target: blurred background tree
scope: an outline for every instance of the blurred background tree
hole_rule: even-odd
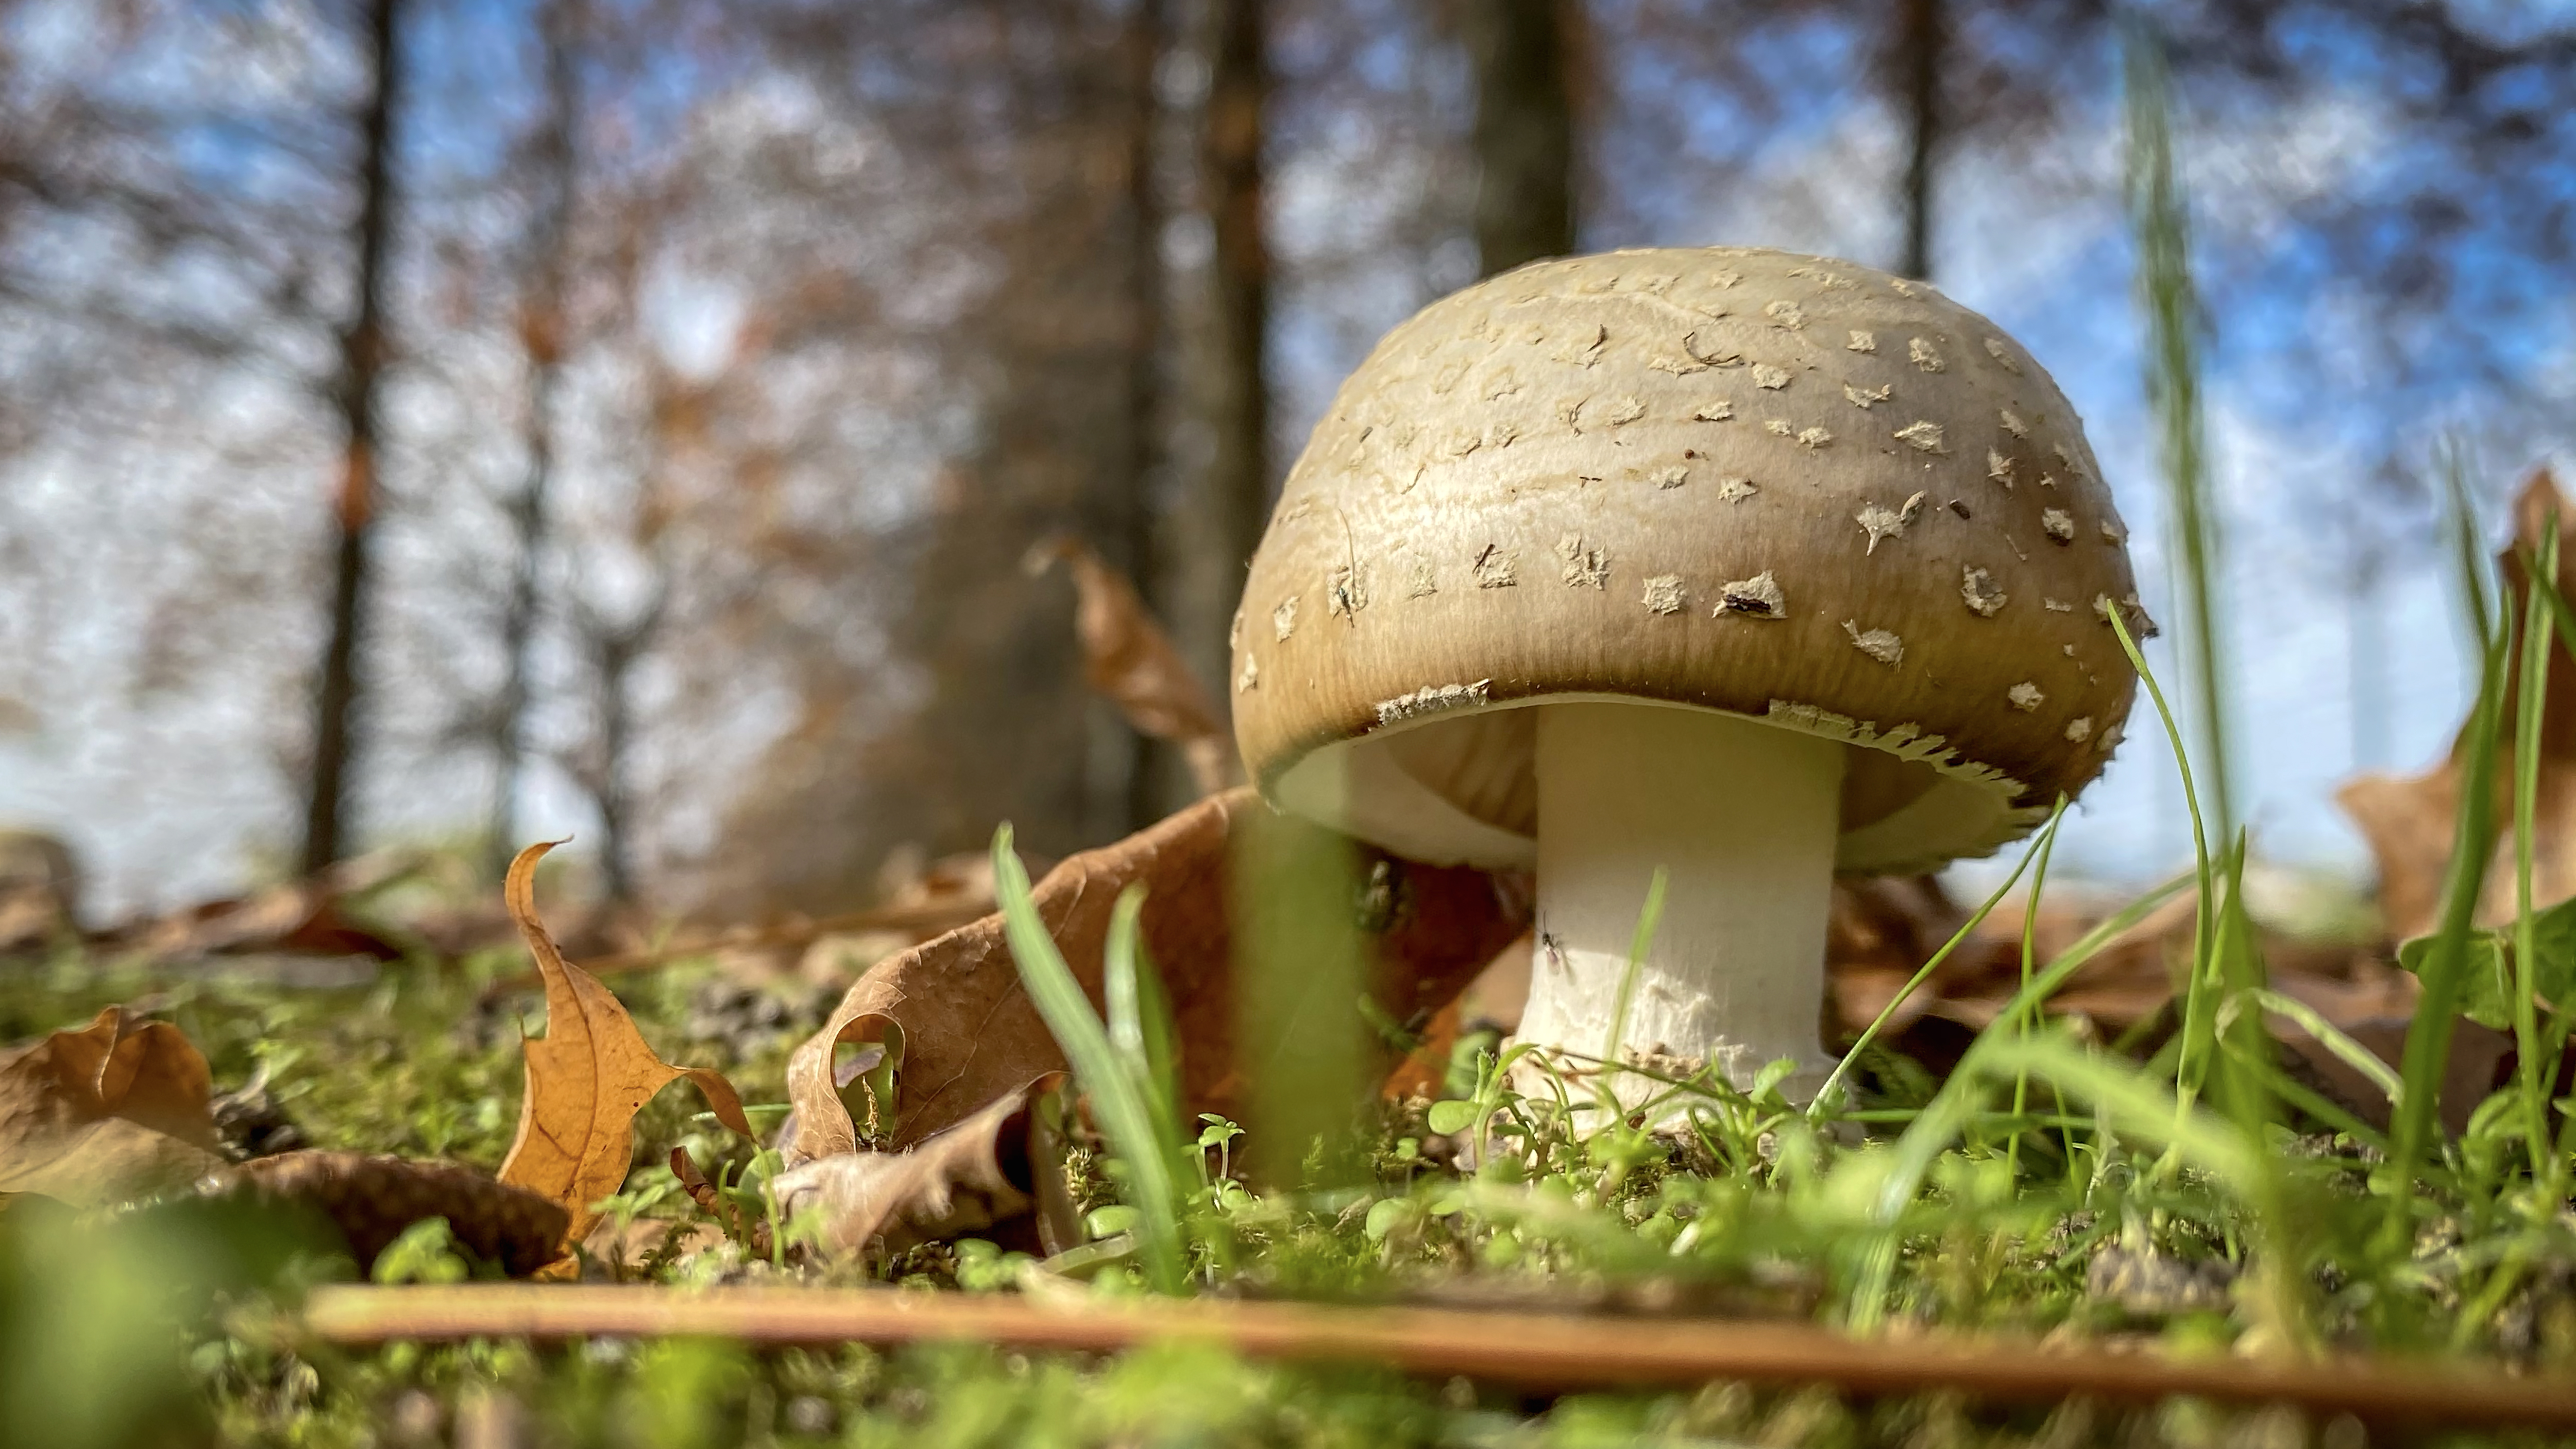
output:
[[[879,0],[836,7],[789,0],[0,0],[0,810],[81,846],[105,909],[179,900],[393,839],[446,839],[478,852],[572,831],[610,893],[665,911],[821,910],[863,900],[889,857],[975,848],[1002,817],[1047,856],[1111,838],[1179,802],[1187,775],[1082,689],[1065,580],[1020,570],[1032,543],[1069,531],[1133,576],[1210,680],[1269,497],[1337,381],[1390,324],[1473,277],[1567,248],[1726,243],[1796,246],[1926,275],[2030,342],[2084,411],[2136,534],[2152,607],[2168,599],[2121,195],[2118,28],[2133,15],[2166,37],[2182,114],[2217,502],[2233,533],[2226,616],[2244,675],[2246,813],[2275,854],[2350,863],[2358,852],[2322,802],[2337,773],[2429,758],[2456,717],[2459,680],[2423,473],[2446,429],[2474,436],[2496,486],[2564,442],[2576,375],[2576,15],[2463,0],[2228,0],[2128,6],[2076,0]],[[2107,875],[2153,871],[2180,841],[2151,832],[2164,756],[2143,736],[2127,747],[2061,856]]]

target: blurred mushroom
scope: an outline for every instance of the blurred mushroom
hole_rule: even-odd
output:
[[[2120,524],[2072,410],[2042,369],[1987,321],[1922,285],[1842,262],[1753,249],[1674,249],[1542,261],[1440,300],[1389,334],[1341,391],[1292,473],[1247,581],[1229,678],[1241,753],[1272,802],[1414,859],[1538,872],[1534,981],[1519,1037],[1586,1055],[1607,1051],[1629,947],[1652,871],[1667,868],[1672,888],[1617,1040],[1655,1058],[1714,1062],[1741,1085],[1778,1057],[1798,1064],[1783,1090],[1811,1095],[1830,1065],[1817,1034],[1833,873],[1922,871],[2018,838],[2101,770],[2135,688],[2107,613],[2143,630]]]

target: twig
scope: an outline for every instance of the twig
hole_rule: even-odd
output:
[[[767,1346],[966,1340],[1095,1352],[1172,1339],[1214,1341],[1252,1358],[1378,1362],[1429,1376],[1461,1375],[1546,1389],[1684,1384],[1717,1380],[1829,1383],[1870,1394],[1949,1390],[1995,1400],[2050,1401],[2077,1395],[2138,1403],[2182,1394],[2239,1403],[2277,1402],[2374,1420],[2576,1428],[2576,1380],[2513,1377],[2448,1361],[2350,1357],[2321,1362],[2275,1362],[2052,1347],[2017,1339],[1855,1339],[1802,1323],[1597,1317],[1209,1300],[1054,1305],[1017,1297],[860,1289],[722,1288],[693,1292],[641,1286],[476,1284],[411,1287],[325,1286],[309,1296],[302,1321],[307,1334],[339,1345],[478,1338],[725,1337]]]

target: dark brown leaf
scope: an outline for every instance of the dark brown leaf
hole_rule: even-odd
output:
[[[411,1225],[433,1217],[445,1217],[456,1241],[484,1260],[500,1265],[513,1276],[529,1276],[560,1256],[570,1218],[564,1207],[463,1164],[344,1152],[298,1151],[254,1160],[223,1171],[214,1189],[307,1208],[333,1223],[345,1237],[362,1274],[370,1271],[377,1256]]]
[[[881,1041],[898,1028],[900,1053],[890,1146],[916,1144],[1006,1098],[1017,1100],[1040,1078],[1065,1069],[1064,1059],[1021,988],[998,915],[989,916],[880,963],[851,987],[824,1028],[795,1051],[787,1073],[797,1124],[786,1157],[794,1165],[858,1149],[857,1129],[834,1081],[834,1054],[842,1044]],[[1232,844],[1250,812],[1267,809],[1249,787],[1209,797],[1124,841],[1070,857],[1036,884],[1035,902],[1072,970],[1097,1007],[1102,995],[1102,953],[1112,904],[1127,884],[1147,887],[1141,934],[1171,999],[1180,1038],[1184,1110],[1239,1114],[1243,1082],[1238,1068],[1227,904]],[[1376,1001],[1396,1021],[1426,1021],[1529,921],[1527,897],[1481,871],[1430,867],[1383,857],[1383,870],[1371,889],[1386,908],[1362,911],[1372,947]]]

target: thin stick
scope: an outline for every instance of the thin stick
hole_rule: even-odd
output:
[[[2049,1401],[2077,1395],[2136,1403],[2186,1394],[2240,1403],[2277,1402],[2375,1420],[2461,1425],[2510,1423],[2576,1430],[2576,1381],[2510,1377],[2450,1361],[2347,1358],[2320,1362],[2166,1357],[2149,1351],[2063,1350],[2019,1339],[1851,1338],[1803,1323],[1577,1316],[1263,1302],[1137,1301],[1062,1306],[1018,1296],[896,1292],[882,1289],[721,1288],[690,1292],[645,1286],[472,1284],[416,1287],[325,1286],[309,1295],[301,1323],[306,1335],[341,1345],[482,1338],[723,1337],[768,1346],[968,1340],[1100,1353],[1168,1339],[1215,1341],[1251,1358],[1387,1363],[1424,1376],[1462,1375],[1541,1388],[1676,1385],[1718,1380],[1830,1383],[1867,1394],[1951,1390],[1995,1400]]]

